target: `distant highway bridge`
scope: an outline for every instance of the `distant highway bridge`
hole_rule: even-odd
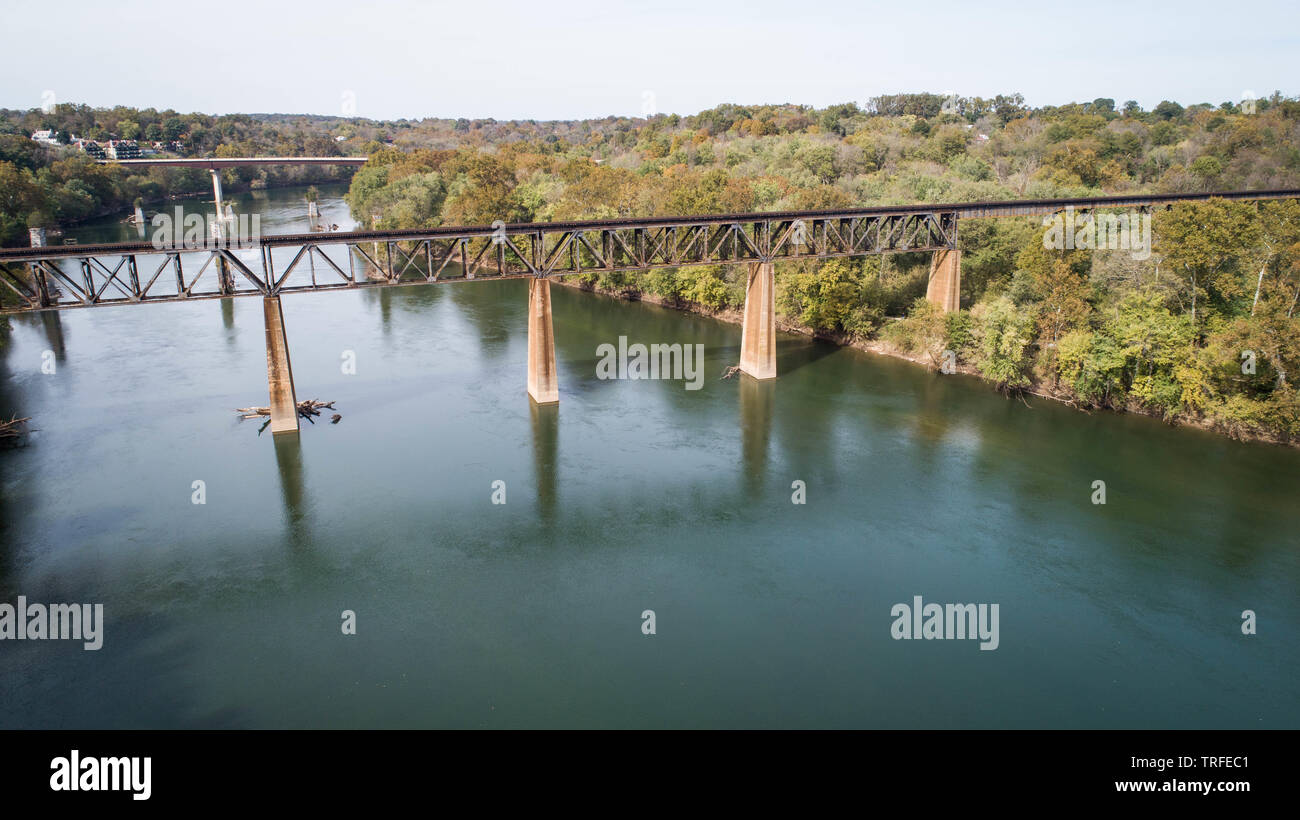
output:
[[[131,167],[182,167],[209,170],[212,176],[215,201],[219,203],[222,199],[220,170],[225,168],[273,165],[302,166],[362,166],[368,161],[368,157],[238,157],[224,158],[151,158],[129,159],[105,159],[97,160],[98,164]]]
[[[23,303],[11,312],[257,295],[264,297],[273,432],[297,431],[296,404],[280,302],[282,293],[392,286],[490,278],[529,278],[528,394],[540,405],[558,401],[549,283],[550,276],[710,264],[749,264],[740,368],[755,379],[775,378],[774,261],[825,258],[922,251],[932,252],[927,297],[948,312],[959,309],[960,253],[957,247],[959,219],[1055,214],[1065,210],[1150,209],[1187,201],[1300,199],[1300,189],[1285,189],[887,206],[865,208],[444,227],[418,230],[333,232],[267,236],[217,236],[207,242],[149,242],[0,249],[0,279]],[[125,160],[119,164],[280,163],[313,164],[362,164],[366,158],[232,158],[193,160]]]
[[[187,167],[215,170],[224,168],[269,165],[312,165],[321,166],[344,165],[363,165],[368,161],[368,157],[246,157],[224,158],[150,158],[114,160],[108,159],[97,160],[98,164],[121,165],[125,167],[152,167],[156,166]]]
[[[201,158],[159,158],[122,159],[100,159],[98,164],[132,167],[182,167],[210,170],[217,212],[219,212],[223,197],[220,170],[225,168],[273,165],[282,166],[313,166],[364,165],[369,157],[243,157]],[[218,262],[218,271],[225,284],[229,285],[229,273],[224,263]],[[221,237],[224,230],[224,223],[219,214],[214,223],[216,236]]]

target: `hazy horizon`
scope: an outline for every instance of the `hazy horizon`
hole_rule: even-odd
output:
[[[610,117],[644,118],[643,114],[629,113],[601,114],[577,118],[539,117],[465,117],[453,114],[431,114],[419,116],[380,118],[359,115],[348,117],[342,114],[304,111],[210,111],[184,110],[162,105],[133,105],[125,103],[96,104],[78,100],[57,100],[59,104],[87,105],[93,109],[102,110],[123,106],[139,110],[173,111],[178,115],[224,116],[333,118],[369,122],[378,124],[389,122],[420,122],[426,120],[492,120],[503,123],[518,122],[559,123],[603,120]],[[750,108],[762,106],[809,105],[813,104],[788,101],[780,103],[722,101],[693,111],[662,111],[658,114],[686,117],[727,104]],[[1131,97],[1100,95],[1083,99],[1043,102],[1039,103],[1026,99],[1026,105],[1030,108],[1089,103],[1102,98],[1113,99],[1117,110]],[[1241,100],[1185,100],[1164,98],[1142,108],[1149,111],[1156,103],[1167,100],[1180,104],[1185,108],[1201,104],[1216,106],[1224,102],[1241,102]],[[899,94],[940,93],[927,89],[906,89],[881,93],[886,95]],[[1267,99],[1277,92],[1288,98],[1296,96],[1281,89],[1274,89],[1264,93],[1258,93],[1255,99]],[[0,110],[17,111],[39,110],[41,106],[20,107],[0,105]],[[817,109],[841,103],[854,102],[862,106],[867,100],[844,100],[812,106]],[[994,95],[961,95],[965,97],[981,96],[990,100]],[[1019,93],[1013,91],[1002,94]]]
[[[362,8],[329,0],[308,7],[244,6],[249,11],[213,13],[210,6],[177,6],[160,15],[138,0],[124,0],[106,17],[101,3],[65,2],[55,22],[44,7],[22,6],[6,10],[12,40],[0,57],[0,106],[23,111],[63,102],[220,114],[277,113],[292,116],[353,116],[377,121],[431,118],[563,121],[662,113],[692,114],[723,103],[832,105],[891,93],[924,91],[986,97],[1020,92],[1031,107],[1107,98],[1138,101],[1147,110],[1166,98],[1187,105],[1267,97],[1300,71],[1300,10],[1274,0],[1242,0],[1228,20],[1213,2],[1181,3],[1176,11],[1103,0],[1082,13],[1073,6],[1026,11],[1012,2],[873,9],[847,0],[830,0],[817,6],[725,0],[702,8],[678,2],[608,5],[582,0],[539,8],[511,0],[487,7],[396,2]]]

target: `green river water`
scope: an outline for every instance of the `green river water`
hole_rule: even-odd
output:
[[[510,280],[284,296],[283,303],[298,397],[334,400],[342,422],[305,424],[300,436],[274,439],[232,409],[266,402],[266,360],[259,298],[99,308],[18,317],[0,369],[0,413],[34,417],[28,446],[0,453],[0,601],[103,603],[103,648],[86,652],[74,641],[0,641],[0,727],[1300,727],[1300,452],[1107,413],[1085,414],[1045,400],[1008,401],[980,381],[783,334],[775,382],[718,378],[739,356],[740,328],[704,317],[552,287],[561,404],[536,409],[525,394],[526,282]],[[983,652],[975,640],[894,640],[891,608],[914,600],[999,605],[999,647]],[[677,381],[598,379],[598,346],[628,342],[704,345],[704,377],[699,391]],[[237,197],[268,234],[306,229],[301,189]],[[131,227],[109,220],[68,232],[83,241],[133,238]],[[352,227],[337,188],[322,194],[325,219]],[[1242,634],[1242,611],[1256,612],[1258,634]],[[343,610],[355,612],[356,635],[342,633]],[[1106,482],[1106,504],[1091,503],[1096,480]],[[655,635],[642,633],[643,611],[655,612]],[[206,504],[192,504],[193,482],[204,481]],[[806,486],[806,504],[792,504],[793,482]],[[504,482],[505,504],[493,504],[493,482]],[[47,349],[58,370],[41,372]],[[340,367],[350,350],[357,373]]]

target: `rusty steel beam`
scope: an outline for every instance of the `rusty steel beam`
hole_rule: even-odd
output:
[[[21,305],[6,312],[254,295],[269,297],[292,292],[416,284],[486,278],[547,277],[596,272],[632,271],[691,265],[768,263],[785,259],[822,259],[956,248],[960,218],[1049,214],[1065,209],[1150,207],[1215,198],[1246,200],[1300,198],[1300,189],[1189,194],[1151,194],[1091,198],[900,206],[840,210],[642,218],[485,226],[453,226],[419,230],[314,233],[227,239],[228,245],[194,244],[159,248],[148,242],[0,249],[0,283],[21,299]],[[218,273],[224,269],[232,274],[224,282]],[[175,277],[161,275],[170,266]]]
[[[187,167],[211,170],[224,168],[269,165],[318,165],[322,166],[341,165],[359,166],[365,164],[369,157],[234,157],[232,158],[151,158],[114,160],[110,159],[97,160],[97,164],[110,165],[118,164],[127,167]]]

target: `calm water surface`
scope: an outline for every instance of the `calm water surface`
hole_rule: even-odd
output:
[[[0,727],[1300,727],[1300,452],[1172,429],[1147,419],[1077,412],[1052,403],[1007,401],[977,381],[782,335],[774,384],[717,377],[739,358],[740,328],[705,318],[553,287],[561,405],[534,409],[525,394],[526,283],[522,280],[286,296],[284,306],[298,397],[335,400],[342,422],[306,424],[299,438],[274,440],[231,411],[267,401],[263,320],[258,298],[104,308],[18,318],[0,370],[0,412],[32,416],[38,429],[27,448],[0,453],[0,601],[103,602],[107,616],[103,650],[60,641],[0,642]],[[999,603],[1000,648],[981,652],[974,641],[893,641],[890,608],[917,595],[928,601]],[[597,345],[629,341],[705,344],[705,382],[698,392],[673,382],[597,380]],[[265,234],[305,229],[301,191],[273,191],[239,205],[262,213]],[[83,241],[132,238],[133,228],[109,220],[74,233]],[[325,218],[351,228],[336,190],[322,189]],[[1258,613],[1258,635],[1240,633],[1244,609]],[[357,613],[357,635],[341,635],[341,611]],[[654,609],[658,634],[642,635],[640,614]],[[791,504],[793,481],[807,483],[807,505]],[[1093,481],[1107,482],[1107,504],[1091,504]],[[40,373],[44,350],[55,351],[57,374]],[[191,504],[193,481],[206,482],[206,505]],[[355,352],[357,374],[341,373],[343,352]],[[490,503],[496,480],[505,481],[507,504]]]

